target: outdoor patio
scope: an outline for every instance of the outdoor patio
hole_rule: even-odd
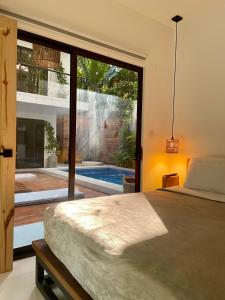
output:
[[[37,204],[32,205],[20,206],[15,208],[14,225],[17,226],[22,225],[29,224],[42,221],[43,219],[43,213],[45,209],[49,206],[54,206],[58,204],[58,202],[53,203]],[[80,191],[84,192],[85,197],[83,198],[92,198],[102,196],[108,195],[94,190],[93,190],[83,187],[79,186]]]
[[[40,191],[50,190],[64,188],[68,187],[68,182],[65,180],[45,174],[42,173],[37,171],[31,171],[30,174],[33,174],[37,177],[33,179],[16,180],[15,187],[15,193],[33,192]],[[24,173],[25,174],[29,172]]]
[[[27,172],[19,172],[15,184],[15,204],[14,227],[14,249],[26,246],[31,244],[32,240],[43,238],[44,234],[43,221],[43,214],[45,209],[50,206],[55,206],[63,200],[59,197],[64,196],[65,200],[66,200],[68,192],[68,179],[59,178],[51,174],[46,174],[39,171],[27,170]],[[75,199],[91,198],[108,195],[107,194],[93,189],[75,184]]]
[[[68,182],[66,180],[52,176],[36,171],[31,173],[37,176],[33,179],[28,179],[17,181],[16,180],[15,189],[16,194],[21,193],[27,193],[27,197],[31,192],[35,192],[48,191],[66,188],[68,187]],[[36,204],[30,205],[16,206],[15,211],[15,217],[14,222],[15,226],[33,223],[42,221],[43,217],[43,211],[49,206],[55,206],[58,202],[54,204],[54,198],[51,203],[46,203]],[[76,185],[76,187],[84,196],[84,198],[92,198],[107,195],[107,194],[88,188],[82,186]]]

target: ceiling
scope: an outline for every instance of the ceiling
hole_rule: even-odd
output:
[[[220,3],[224,3],[225,0],[66,0],[62,1],[50,0],[34,0],[30,1],[26,0],[0,0],[0,8],[39,21],[58,27],[62,28],[107,44],[146,56],[148,56],[150,50],[158,40],[156,37],[159,33],[166,39],[168,37],[167,32],[171,32],[171,29],[151,20],[158,21],[173,28],[174,24],[171,19],[174,15],[179,14],[185,18],[183,24],[191,24],[190,19],[196,19],[200,14],[203,15],[207,9],[214,15],[216,5]],[[153,38],[142,38],[146,36],[150,36]]]
[[[209,8],[215,6],[215,0],[117,0],[113,0],[145,16],[159,21],[169,26],[173,26],[171,19],[173,16],[178,14],[184,17],[184,19],[189,19],[196,15],[204,10],[204,8]],[[223,0],[216,0],[217,1],[225,1]]]
[[[168,26],[173,26],[171,19],[174,15],[178,14],[182,16],[187,20],[201,13],[204,13],[204,9],[208,9],[212,10],[216,3],[224,2],[224,0],[152,0],[81,0],[65,0],[63,5],[61,1],[45,0],[34,0],[30,1],[24,0],[0,0],[0,8],[6,9],[23,14],[27,12],[30,14],[33,12],[39,15],[46,14],[47,12],[51,20],[51,15],[58,14],[59,16],[65,12],[69,19],[71,13],[74,19],[78,18],[82,11],[94,11],[99,7],[110,8],[113,3],[117,5],[119,4],[123,6],[123,8],[127,8],[139,14],[148,18],[154,19]],[[53,3],[55,3],[53,7]]]

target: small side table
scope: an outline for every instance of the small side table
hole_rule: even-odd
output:
[[[174,186],[179,185],[179,175],[175,173],[173,174],[164,175],[162,178],[162,188],[166,188]]]

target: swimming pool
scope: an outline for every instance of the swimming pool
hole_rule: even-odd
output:
[[[122,168],[104,167],[99,167],[97,168],[76,168],[76,174],[79,175],[88,177],[116,184],[121,185],[123,184],[123,177],[126,176],[134,176],[135,174],[135,172],[131,170],[127,170]]]

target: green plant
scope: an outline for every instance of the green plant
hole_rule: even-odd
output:
[[[138,80],[138,76],[137,72],[122,68],[117,72],[116,76],[112,77],[107,83],[107,84],[103,86],[103,92],[107,94],[118,96],[120,98],[128,101],[133,102],[137,100]]]
[[[63,66],[61,60],[59,64],[59,65],[56,71],[57,73],[57,80],[59,84],[65,85],[69,84],[67,82],[65,71],[65,68]]]
[[[95,60],[82,57],[78,57],[78,68],[77,75],[80,80],[78,82],[78,88],[86,90],[94,91],[98,93],[118,96],[114,99],[117,99],[116,104],[116,110],[112,112],[121,122],[121,128],[119,129],[120,145],[118,151],[111,157],[114,163],[120,166],[127,167],[133,167],[136,153],[136,135],[132,129],[135,123],[134,110],[136,106],[138,87],[138,73],[127,69],[121,68]],[[96,110],[99,115],[96,121],[101,120],[104,111],[104,107],[107,106],[106,99],[107,98],[99,97],[96,103]]]
[[[136,134],[128,128],[123,128],[121,131],[120,136],[121,134],[120,138],[121,142],[119,150],[114,154],[113,159],[114,161],[118,166],[132,168],[134,167],[134,164],[136,152]]]
[[[120,69],[118,67],[103,63],[96,60],[86,58],[79,56],[78,59],[78,65],[77,76],[83,80],[79,81],[78,82],[78,88],[84,89],[85,90],[89,90],[101,93],[104,93],[104,86],[108,84],[111,79],[117,75]]]
[[[56,137],[55,136],[55,132],[54,128],[49,121],[45,121],[45,125],[44,123],[46,134],[47,132],[47,142],[45,146],[45,150],[46,149],[48,154],[53,155],[59,154],[59,142],[58,142]]]

